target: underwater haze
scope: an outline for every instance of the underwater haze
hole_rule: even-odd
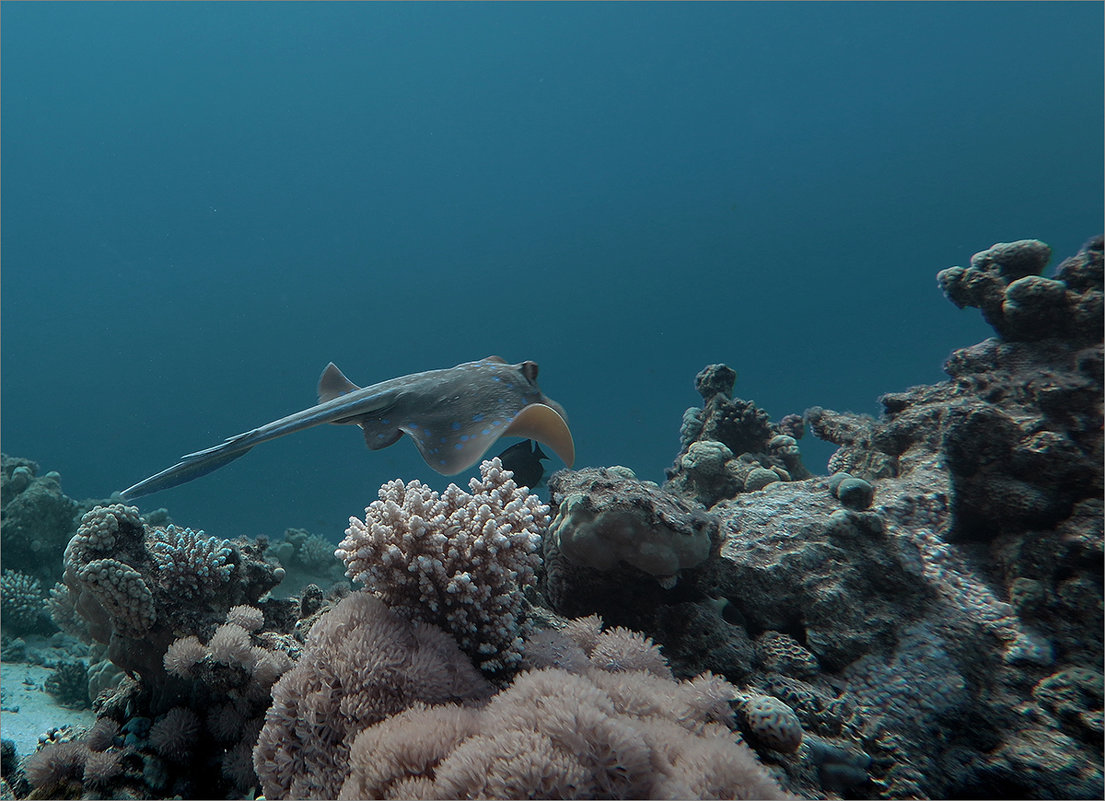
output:
[[[735,392],[778,418],[814,405],[877,414],[879,394],[939,380],[948,353],[992,335],[976,310],[959,311],[939,293],[935,274],[998,242],[1037,237],[1052,245],[1056,264],[1102,228],[1102,3],[532,3],[516,4],[6,3],[0,11],[2,154],[0,276],[0,446],[59,473],[68,496],[106,497],[202,448],[315,403],[317,379],[330,360],[359,385],[493,355],[540,363],[540,388],[567,409],[581,466],[622,464],[658,482],[678,450],[682,411],[700,403],[693,377],[707,363],[725,362],[739,372]],[[323,426],[270,442],[215,473],[138,501],[143,511],[166,506],[176,522],[222,537],[279,533],[293,525],[335,538],[392,477],[448,483],[424,465],[409,438],[372,453],[355,427]],[[807,466],[820,473],[833,447],[802,439]]]

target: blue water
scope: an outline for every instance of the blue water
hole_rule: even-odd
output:
[[[542,389],[568,409],[581,465],[623,464],[656,481],[676,453],[681,411],[698,401],[692,381],[703,364],[722,360],[738,370],[737,392],[778,417],[813,405],[878,413],[878,394],[938,380],[947,353],[991,334],[975,310],[957,311],[936,288],[935,273],[998,241],[1040,237],[1062,258],[1102,228],[1102,4],[1049,2],[945,4],[109,4],[2,4],[2,271],[0,329],[3,449],[59,471],[70,496],[102,496],[129,485],[189,452],[314,403],[316,378],[330,359],[360,384],[491,355],[540,362]],[[208,477],[139,501],[144,510],[167,505],[177,521],[223,536],[277,534],[289,525],[335,536],[392,476],[447,482],[424,466],[410,441],[369,453],[355,428],[327,426],[270,443]],[[803,439],[809,467],[822,471],[831,446]]]

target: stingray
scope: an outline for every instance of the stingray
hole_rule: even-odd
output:
[[[394,444],[405,434],[411,437],[427,465],[443,475],[453,475],[472,467],[502,435],[530,438],[550,447],[570,468],[574,461],[574,443],[561,406],[543,394],[537,384],[538,365],[531,361],[510,365],[496,355],[476,361],[399,377],[363,388],[352,383],[331,361],[319,379],[317,405],[229,438],[217,446],[186,455],[176,464],[137,483],[119,493],[125,501],[183,484],[213,471],[244,455],[257,444],[324,423],[360,425],[369,449],[378,450]]]

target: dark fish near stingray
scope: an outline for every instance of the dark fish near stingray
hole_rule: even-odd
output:
[[[532,440],[526,440],[507,448],[498,455],[505,469],[511,470],[514,474],[514,481],[519,485],[534,489],[541,480],[544,474],[544,467],[540,461],[551,458],[543,452],[538,444]]]
[[[574,443],[561,406],[543,394],[537,384],[538,365],[531,361],[511,365],[495,355],[474,362],[395,378],[363,388],[351,383],[332,362],[324,369],[318,385],[319,404],[228,439],[219,445],[183,456],[178,463],[120,492],[124,501],[180,485],[211,472],[245,454],[257,444],[324,423],[360,425],[369,449],[377,450],[394,444],[405,433],[411,437],[427,465],[443,475],[454,475],[474,465],[499,438],[505,435],[531,438],[548,446],[570,467],[574,461]]]

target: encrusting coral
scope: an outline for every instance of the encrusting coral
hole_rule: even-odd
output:
[[[544,543],[546,559],[558,559],[560,554],[576,565],[602,572],[623,564],[631,566],[666,588],[674,587],[681,572],[705,562],[715,549],[717,538],[717,521],[677,496],[661,489],[653,482],[641,481],[625,468],[598,469],[587,468],[577,471],[560,471],[550,479],[549,488],[556,511]],[[563,594],[552,589],[553,596]]]
[[[364,521],[352,517],[344,539],[335,553],[347,564],[347,575],[377,594],[393,610],[440,625],[454,635],[461,647],[487,671],[509,667],[520,661],[524,619],[524,589],[536,583],[535,570],[540,565],[541,532],[549,525],[548,507],[513,481],[512,475],[497,458],[480,463],[481,478],[470,480],[470,494],[452,484],[440,494],[419,482],[390,481],[379,489],[380,499],[367,506]]]

